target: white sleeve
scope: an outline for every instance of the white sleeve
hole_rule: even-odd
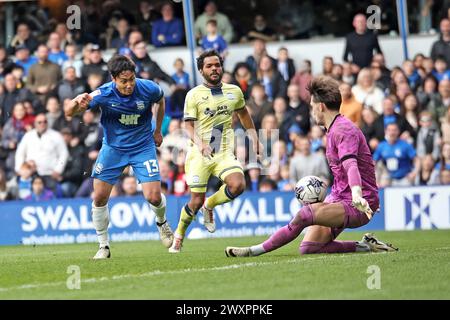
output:
[[[15,156],[15,169],[16,173],[19,173],[20,169],[26,158],[26,152],[27,142],[30,136],[30,133],[26,133],[18,145]]]

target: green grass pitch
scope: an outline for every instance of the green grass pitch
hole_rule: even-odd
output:
[[[112,259],[104,261],[91,261],[96,249],[96,244],[84,244],[41,246],[14,246],[0,247],[0,299],[224,299],[432,299],[450,299],[450,283],[448,279],[450,267],[450,230],[382,232],[375,233],[381,240],[392,243],[400,248],[399,252],[383,253],[327,254],[300,256],[298,252],[299,239],[280,249],[260,257],[244,258],[226,258],[224,248],[228,245],[242,246],[256,244],[266,237],[187,240],[180,255],[170,254],[158,241],[112,243]],[[81,283],[80,289],[67,289],[67,279],[72,276],[69,266],[79,266]],[[380,289],[368,289],[367,284],[373,274],[368,272],[369,266],[378,266],[380,273]],[[339,239],[346,240],[360,240],[363,232],[344,232]]]

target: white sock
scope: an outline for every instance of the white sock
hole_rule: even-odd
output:
[[[156,217],[156,221],[161,224],[162,223],[166,221],[166,217],[165,213],[166,209],[166,200],[165,195],[161,193],[161,202],[157,207],[153,205],[150,202],[149,204],[151,208],[154,212]]]
[[[102,207],[95,207],[92,202],[92,216],[93,224],[96,230],[98,240],[100,247],[109,246],[108,229],[109,219],[109,215],[108,204]]]
[[[261,244],[253,246],[250,247],[250,249],[252,256],[258,256],[266,252],[263,247],[263,246],[262,242]]]
[[[356,242],[356,252],[367,252],[371,251],[369,245],[365,243],[361,242]]]

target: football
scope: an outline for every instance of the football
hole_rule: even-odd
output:
[[[314,203],[318,202],[322,202],[325,198],[327,189],[327,186],[324,181],[320,178],[316,176],[305,176],[298,181],[295,187],[295,195],[297,199],[302,205]]]

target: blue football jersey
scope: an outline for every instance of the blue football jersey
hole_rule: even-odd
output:
[[[104,132],[103,143],[114,148],[122,151],[133,150],[153,143],[152,114],[151,106],[160,100],[164,94],[159,85],[152,81],[137,78],[135,87],[133,92],[130,96],[125,96],[119,93],[114,82],[109,82],[104,84],[90,94],[93,98],[89,105],[89,109],[100,107],[101,111],[101,122]]]

